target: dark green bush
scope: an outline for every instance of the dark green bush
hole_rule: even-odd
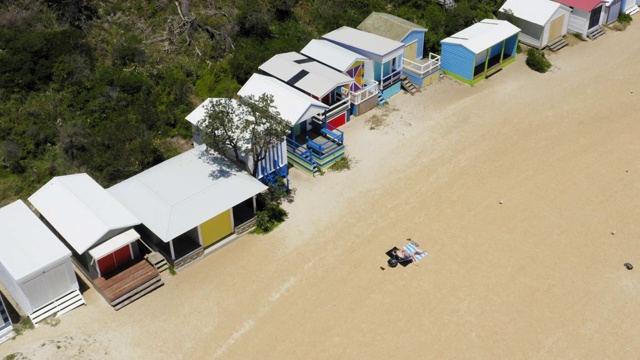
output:
[[[618,19],[617,19],[619,23],[626,25],[630,24],[632,20],[633,20],[631,15],[624,13],[623,13],[619,15]]]
[[[534,48],[530,48],[527,52],[527,56],[526,63],[529,68],[540,73],[545,73],[550,69],[552,65],[546,58],[543,52]]]

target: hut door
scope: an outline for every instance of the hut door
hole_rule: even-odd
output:
[[[599,6],[591,12],[590,17],[588,29],[589,30],[599,25],[600,23],[600,17],[602,9],[602,6]]]
[[[551,21],[550,26],[548,39],[548,43],[550,43],[554,40],[562,36],[562,32],[565,18],[566,14],[561,16]]]
[[[101,276],[117,268],[118,267],[127,263],[132,259],[130,244],[121,248],[110,254],[105,256],[97,261],[99,270]]]
[[[411,61],[416,61],[417,57],[418,43],[419,42],[415,41],[405,46],[405,55],[404,53],[405,58]]]

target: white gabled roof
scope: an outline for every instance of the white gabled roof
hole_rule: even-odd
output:
[[[322,36],[322,38],[326,39],[335,43],[343,44],[351,47],[363,50],[369,53],[384,57],[384,56],[400,49],[404,49],[404,44],[401,42],[393,40],[377,35],[345,26],[342,27]]]
[[[188,115],[187,115],[185,119],[197,127],[200,121],[206,117],[208,108],[212,104],[224,100],[224,98],[208,98],[195,109]],[[236,109],[239,105],[237,99],[230,99],[233,105]]]
[[[268,187],[220,155],[207,153],[205,145],[200,146],[165,161],[108,189],[108,191],[135,215],[148,228],[164,242],[168,242],[180,235],[265,190]]]
[[[89,252],[93,259],[98,260],[107,255],[111,254],[117,250],[141,238],[140,236],[134,229],[130,229],[106,241],[92,249]]]
[[[501,13],[507,10],[511,10],[516,17],[538,25],[545,26],[549,20],[561,5],[559,3],[549,0],[507,0],[500,9]]]
[[[313,39],[302,49],[301,53],[342,72],[349,70],[356,61],[365,61],[370,60],[365,57],[352,51],[335,44],[326,40],[319,40]]]
[[[266,93],[273,96],[273,104],[279,113],[281,117],[289,122],[291,126],[308,119],[327,110],[330,107],[270,76],[254,74],[245,84],[238,93],[239,96],[244,97],[251,95],[258,97]]]
[[[93,179],[85,173],[54,177],[28,199],[34,206],[72,247],[81,255],[95,244],[103,239],[106,234],[112,231],[123,230],[141,223],[140,221]]]
[[[294,87],[321,99],[332,91],[338,87],[353,83],[353,79],[321,64],[316,61],[305,56],[294,52],[278,54],[259,66],[260,70]]]
[[[70,258],[71,252],[62,243],[27,206],[21,199],[10,204],[0,208],[0,262],[16,281],[26,280],[66,258]]]
[[[441,41],[441,43],[448,43],[459,44],[463,46],[477,54],[506,39],[520,32],[521,30],[507,21],[501,20],[485,19]]]

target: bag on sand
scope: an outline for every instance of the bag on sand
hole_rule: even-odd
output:
[[[394,268],[398,265],[398,261],[395,259],[389,259],[388,262],[388,266],[392,268]]]

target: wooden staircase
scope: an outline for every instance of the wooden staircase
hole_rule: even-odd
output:
[[[554,52],[555,52],[568,45],[568,42],[563,38],[565,37],[561,37],[550,43],[547,45],[549,49],[550,50]]]
[[[587,32],[587,36],[590,40],[594,40],[601,36],[605,34],[604,30],[599,26],[592,29]]]
[[[413,82],[411,82],[407,76],[403,75],[401,78],[401,85],[403,89],[412,95],[416,94],[415,93],[420,91],[415,85]]]
[[[159,274],[160,273],[169,269],[169,265],[164,256],[163,257],[160,253],[153,251],[152,252],[146,255],[145,254],[145,259],[152,265],[155,267]]]
[[[628,13],[628,15],[633,15],[639,12],[640,12],[640,8],[637,6],[633,7]]]
[[[35,327],[41,321],[54,314],[59,316],[78,307],[87,304],[78,289],[69,292],[61,296],[42,306],[29,315],[29,317],[34,325]]]
[[[142,260],[132,264],[127,268],[107,278],[103,277],[92,280],[97,291],[117,310],[129,304],[163,285],[163,281],[155,267],[145,260]]]

